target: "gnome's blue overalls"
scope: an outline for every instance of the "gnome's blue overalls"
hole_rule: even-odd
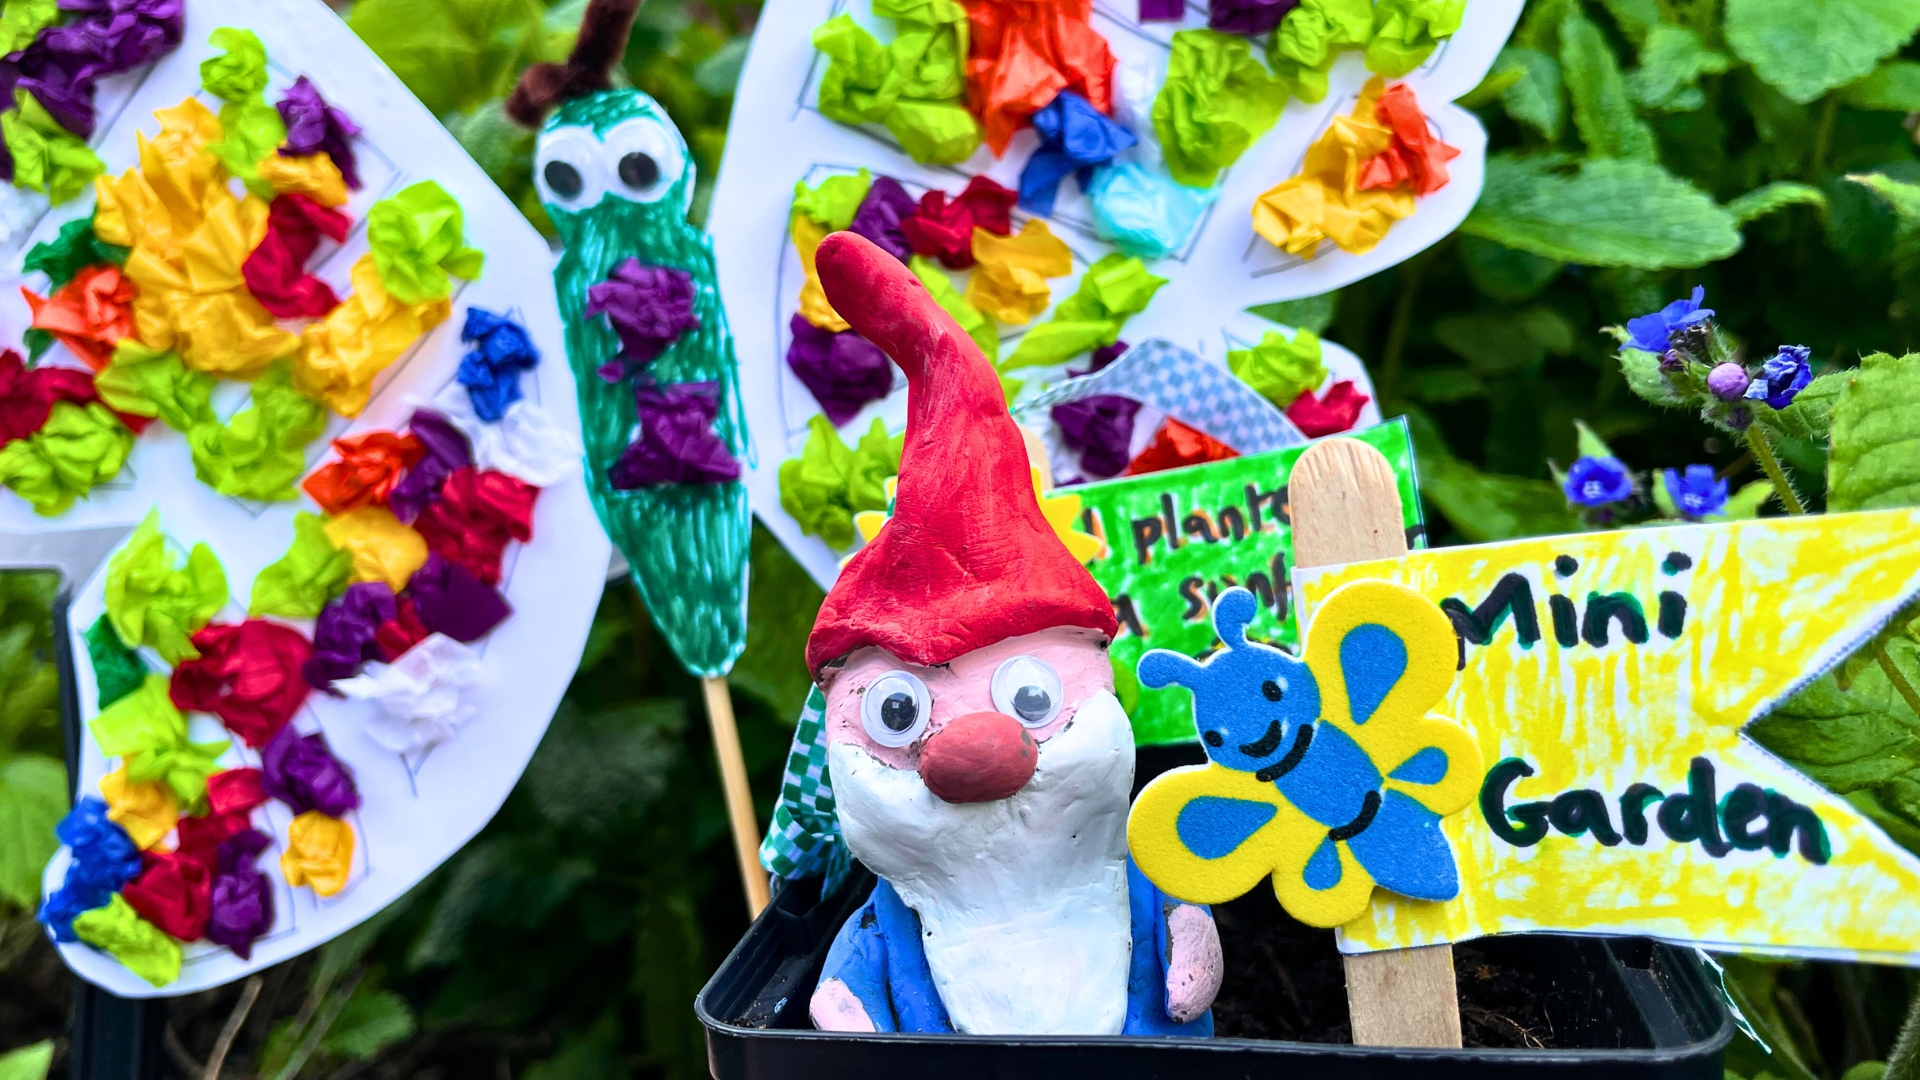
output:
[[[936,987],[922,946],[920,920],[885,880],[879,880],[869,898],[843,925],[828,955],[821,978],[839,978],[859,1000],[878,1031],[908,1033],[950,1033],[954,1031]],[[1155,888],[1128,859],[1128,878],[1133,940],[1128,974],[1127,1013],[1122,1034],[1210,1037],[1214,1027],[1210,1008],[1186,1024],[1175,1023],[1167,1013],[1168,939],[1167,912],[1179,903]]]

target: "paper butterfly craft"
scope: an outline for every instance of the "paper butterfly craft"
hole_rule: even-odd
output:
[[[1219,903],[1241,896],[1270,873],[1278,898],[1289,914],[1311,925],[1331,928],[1365,912],[1375,884],[1415,899],[1445,901],[1459,894],[1459,874],[1440,821],[1470,803],[1481,772],[1481,755],[1470,733],[1456,722],[1426,714],[1446,693],[1456,669],[1455,635],[1446,616],[1412,590],[1385,582],[1360,580],[1333,593],[1317,613],[1307,634],[1304,661],[1245,636],[1257,599],[1243,587],[1223,591],[1214,606],[1215,629],[1225,648],[1200,662],[1164,649],[1144,654],[1137,670],[1144,687],[1186,686],[1193,692],[1195,722],[1210,762],[1165,773],[1142,790],[1129,819],[1129,844],[1137,864],[1162,891],[1193,903]]]

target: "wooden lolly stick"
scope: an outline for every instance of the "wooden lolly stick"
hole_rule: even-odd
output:
[[[770,901],[768,875],[758,862],[758,825],[752,802],[740,740],[725,677],[706,676],[701,679],[706,709],[720,770],[733,839],[751,917],[757,917]]]
[[[1294,467],[1288,487],[1295,566],[1312,567],[1403,556],[1408,550],[1397,480],[1389,463],[1376,449],[1355,439],[1336,438],[1321,442],[1303,453]],[[1459,1048],[1462,1040],[1451,945],[1438,945],[1343,956],[1354,1045]]]

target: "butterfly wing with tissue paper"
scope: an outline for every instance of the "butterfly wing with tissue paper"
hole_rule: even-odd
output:
[[[685,668],[702,677],[725,676],[744,647],[751,514],[740,476],[749,445],[735,354],[720,297],[709,238],[686,217],[696,173],[683,137],[662,107],[644,92],[610,87],[606,72],[622,53],[638,0],[597,0],[590,4],[574,54],[565,65],[541,65],[528,73],[508,106],[518,120],[541,125],[534,172],[537,191],[565,246],[553,272],[569,358],[578,385],[590,494],[609,536],[626,557],[645,605]]]
[[[1447,900],[1459,894],[1458,870],[1441,822],[1470,803],[1482,760],[1477,744],[1460,724],[1426,713],[1445,693],[1454,675],[1457,646],[1446,615],[1411,590],[1383,582],[1361,580],[1336,591],[1318,611],[1308,632],[1304,661],[1244,636],[1256,606],[1252,593],[1236,588],[1222,593],[1214,605],[1215,628],[1225,648],[1200,661],[1160,649],[1143,656],[1138,671],[1143,687],[1186,686],[1193,691],[1195,720],[1210,763],[1167,772],[1147,786],[1136,801],[1129,820],[1129,844],[1138,866],[1163,891],[1193,903],[1218,903],[1240,896],[1270,874],[1281,905],[1298,920],[1322,927],[1345,923],[1365,911],[1375,885],[1418,899]]]

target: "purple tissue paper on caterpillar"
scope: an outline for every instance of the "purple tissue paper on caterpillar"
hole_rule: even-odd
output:
[[[409,469],[389,495],[388,508],[402,521],[411,522],[437,497],[447,477],[454,471],[473,464],[471,445],[465,434],[438,412],[427,409],[417,409],[409,420],[408,429],[426,450],[422,459]]]
[[[622,352],[599,369],[600,376],[609,383],[618,382],[635,369],[650,363],[685,331],[700,327],[700,320],[693,310],[694,291],[691,276],[684,270],[642,264],[637,258],[630,257],[614,268],[607,281],[589,287],[585,317],[592,318],[605,313],[622,343]]]
[[[511,607],[495,588],[481,581],[466,568],[433,552],[410,580],[407,590],[422,624],[430,631],[440,633],[463,643],[470,643],[481,638],[511,614]]]
[[[1139,0],[1138,11],[1138,18],[1140,22],[1178,21],[1184,17],[1184,0]]]
[[[295,814],[316,810],[337,818],[358,807],[360,798],[350,773],[331,752],[322,734],[299,736],[293,724],[287,724],[262,751],[262,780],[265,793],[287,804]]]
[[[357,190],[362,187],[351,139],[362,130],[343,111],[328,104],[308,77],[301,75],[276,105],[287,130],[287,139],[278,151],[282,156],[299,157],[325,152],[334,162],[348,187]]]
[[[812,394],[831,423],[839,427],[855,416],[868,403],[888,396],[894,381],[890,362],[884,352],[856,332],[850,330],[837,333],[817,327],[796,312],[789,323],[793,339],[786,356],[790,368]]]
[[[637,383],[634,391],[641,433],[608,471],[613,488],[627,490],[661,484],[716,483],[737,480],[741,468],[712,427],[718,411],[718,383],[710,381],[659,386]]]
[[[915,212],[917,204],[897,180],[885,175],[874,179],[850,224],[849,230],[869,240],[904,263],[912,256],[912,249],[900,226],[901,221]]]

